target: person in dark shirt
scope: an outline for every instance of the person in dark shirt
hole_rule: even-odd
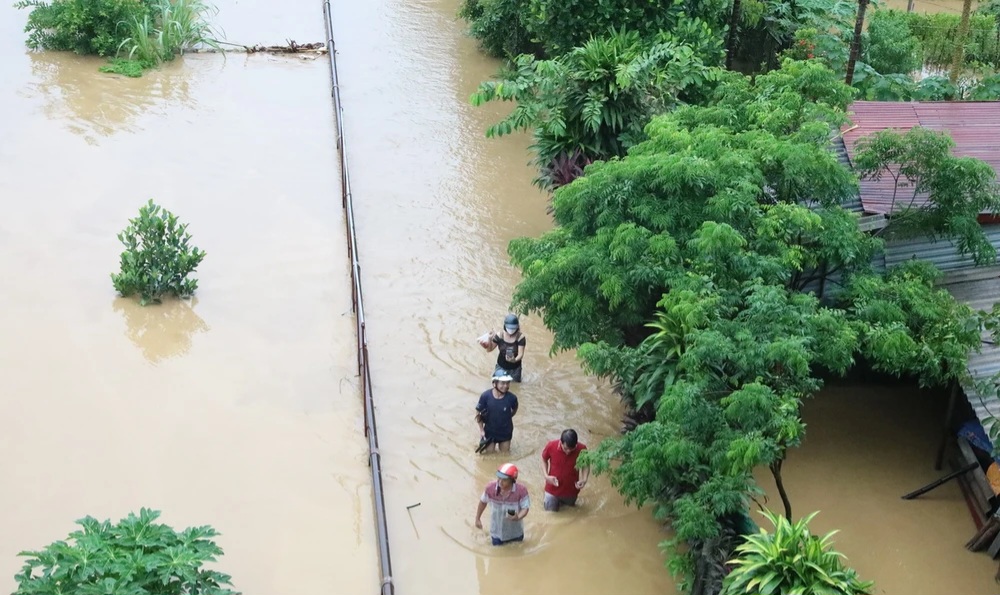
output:
[[[482,345],[487,351],[499,350],[494,376],[504,375],[510,375],[515,382],[521,382],[522,376],[522,359],[524,355],[526,344],[526,338],[520,330],[518,317],[513,314],[508,314],[505,319],[503,332],[490,331],[487,335],[484,335]]]
[[[481,394],[476,409],[476,419],[481,433],[481,445],[488,445],[477,452],[491,452],[498,448],[500,452],[509,452],[513,431],[513,417],[518,409],[518,400],[515,394],[508,391],[512,378],[508,375],[495,375],[492,379],[492,387]]]

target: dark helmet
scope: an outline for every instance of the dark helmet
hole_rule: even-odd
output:
[[[518,331],[519,328],[519,321],[517,316],[513,314],[509,314],[505,317],[504,324],[505,329],[511,327]]]

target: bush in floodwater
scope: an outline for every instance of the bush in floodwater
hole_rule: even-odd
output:
[[[60,593],[142,593],[150,595],[239,595],[231,589],[231,576],[202,567],[207,563],[214,563],[224,552],[210,539],[219,535],[211,526],[190,527],[179,533],[167,525],[154,522],[159,516],[159,512],[143,508],[137,517],[133,512],[113,526],[108,519],[102,522],[88,516],[75,522],[83,528],[70,533],[68,539],[55,542],[38,551],[22,551],[19,555],[27,558],[22,570],[15,577],[19,587],[13,595],[50,595]]]
[[[122,24],[152,13],[152,2],[148,0],[21,0],[14,5],[18,9],[31,8],[25,30],[29,34],[27,44],[29,48],[59,51],[72,51],[79,54],[114,55],[128,34]]]
[[[14,7],[32,9],[25,30],[29,35],[27,44],[30,48],[63,51],[113,57],[100,71],[140,77],[143,71],[173,58],[200,44],[219,49],[218,34],[209,21],[219,12],[214,6],[200,0],[20,0]],[[120,58],[125,53],[128,59]]]
[[[222,49],[216,38],[220,36],[209,22],[209,18],[219,12],[215,7],[200,0],[148,0],[153,8],[149,14],[138,15],[123,23],[129,34],[119,45],[119,55],[126,53],[128,58],[114,58],[99,70],[134,77],[141,76],[143,71],[173,58],[198,45],[206,45],[215,49]]]
[[[188,279],[207,254],[190,244],[191,235],[187,233],[187,224],[181,224],[174,214],[160,207],[151,200],[140,209],[139,216],[129,221],[129,226],[117,236],[126,247],[121,256],[121,272],[111,275],[115,289],[125,298],[139,293],[142,306],[152,302],[159,302],[163,295],[174,295],[180,297],[190,297],[197,288],[197,279]]]

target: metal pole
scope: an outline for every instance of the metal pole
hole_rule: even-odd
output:
[[[345,210],[345,222],[347,234],[348,254],[351,264],[352,290],[352,302],[355,314],[359,373],[361,380],[365,417],[365,434],[368,440],[370,469],[371,471],[381,578],[380,595],[394,595],[394,585],[392,576],[382,478],[369,360],[361,276],[361,265],[359,259],[345,135],[343,123],[343,108],[341,100],[333,28],[333,20],[330,0],[324,0],[324,14],[327,30],[327,41],[334,108],[336,117],[337,145],[340,161],[342,192],[342,205]]]

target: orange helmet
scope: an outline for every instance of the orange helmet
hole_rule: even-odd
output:
[[[510,463],[505,463],[499,467],[497,473],[497,477],[503,479],[510,479],[516,482],[518,475],[518,470],[516,466]]]

